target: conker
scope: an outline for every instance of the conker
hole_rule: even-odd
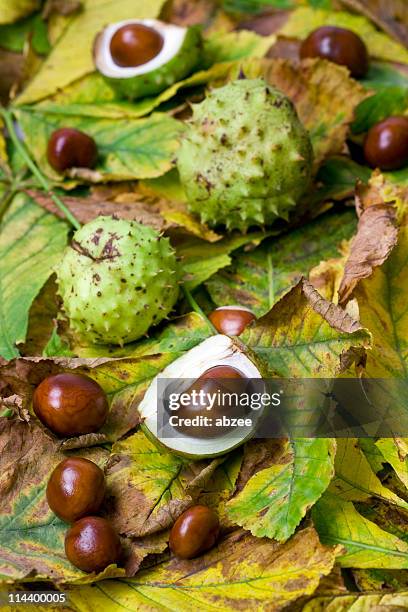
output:
[[[362,77],[367,73],[369,65],[369,58],[366,46],[362,39],[356,34],[348,29],[332,26],[323,26],[313,31],[302,43],[300,49],[300,54],[301,58],[318,57],[324,58],[334,63],[342,65],[347,67],[353,77]]]
[[[204,372],[189,388],[185,393],[191,396],[192,400],[189,405],[181,405],[177,412],[177,416],[180,424],[176,426],[176,429],[187,435],[203,438],[211,438],[219,436],[230,430],[230,427],[226,427],[216,426],[215,419],[224,417],[224,415],[236,418],[241,418],[245,416],[245,410],[235,405],[221,405],[217,403],[210,407],[207,399],[208,395],[215,396],[219,393],[241,393],[247,385],[237,381],[247,381],[247,379],[239,370],[227,365],[213,367]],[[188,425],[184,423],[184,419],[193,419],[197,417],[212,419],[212,425],[201,424],[193,425]],[[200,392],[203,392],[203,398],[200,397]],[[196,393],[195,399],[193,393]]]
[[[124,26],[118,29],[111,39],[110,47],[111,57],[115,64],[122,67],[136,67],[144,64],[152,60],[159,54],[163,47],[164,43],[163,37],[154,29],[143,24],[133,23]]]
[[[97,160],[97,147],[93,138],[86,134],[76,129],[70,128],[62,128],[53,132],[48,143],[47,155],[49,164],[58,172],[63,172],[71,168],[93,168]]]
[[[73,565],[85,572],[99,572],[105,569],[109,564],[118,563],[121,555],[121,546],[119,538],[117,534],[111,525],[106,519],[95,516],[87,516],[75,522],[67,532],[65,538],[65,552],[68,559]]]
[[[84,516],[96,514],[101,506],[105,492],[105,479],[103,471],[94,463],[87,459],[79,457],[72,457],[63,460],[53,471],[47,485],[46,496],[50,508],[58,517],[70,524]]]
[[[393,170],[400,169],[408,163],[408,117],[402,116],[392,116],[376,124],[370,128],[366,137],[364,145],[364,153],[366,160],[370,166],[384,170]]]
[[[226,306],[218,308],[209,314],[209,318],[212,323],[218,332],[230,336],[239,336],[247,326],[250,323],[257,317],[248,309],[238,306]]]
[[[170,534],[169,545],[172,552],[178,557],[185,559],[191,559],[201,554],[214,546],[219,534],[219,519],[217,515],[211,508],[201,505],[196,505],[187,510],[177,519],[172,528]]]
[[[101,428],[105,421],[109,410],[108,402],[104,392],[97,382],[86,376],[74,373],[63,373],[50,376],[43,380],[33,393],[33,406],[35,414],[47,427],[59,436],[68,437],[95,432]]]

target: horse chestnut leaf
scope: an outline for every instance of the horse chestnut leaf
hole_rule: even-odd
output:
[[[67,532],[65,538],[65,550],[68,560],[75,566],[85,572],[98,572],[102,571],[110,564],[116,563],[120,560],[121,552],[121,545],[119,537],[111,525],[106,519],[95,516],[87,516],[75,522]]]
[[[95,432],[101,428],[105,421],[108,413],[109,407],[105,393],[96,381],[86,376],[74,373],[62,373],[50,376],[43,380],[33,393],[33,406],[35,414],[48,428],[61,437],[68,437]]]
[[[72,168],[94,168],[97,158],[97,147],[93,138],[86,134],[76,129],[70,128],[62,128],[53,132],[48,143],[47,154],[48,162],[57,172],[61,173]]]
[[[348,29],[332,26],[322,26],[312,32],[301,44],[300,53],[301,58],[320,57],[340,65],[346,66],[349,70],[352,76],[357,78],[362,77],[367,73],[369,65],[369,58],[366,46],[362,39],[356,34]]]
[[[209,314],[209,318],[216,330],[220,333],[230,336],[239,336],[244,330],[256,317],[249,309],[239,306],[225,306],[218,308]]]
[[[49,507],[58,517],[66,522],[71,523],[85,516],[96,514],[101,506],[105,492],[105,479],[103,471],[94,463],[87,459],[79,457],[70,457],[59,463],[52,473],[47,485],[46,494]]]
[[[171,530],[169,544],[171,551],[178,557],[185,559],[191,559],[201,554],[214,546],[219,534],[219,519],[217,515],[211,508],[201,505],[197,505],[190,508],[179,517],[174,524]]]
[[[364,145],[364,154],[367,162],[374,168],[379,168],[382,170],[397,170],[408,164],[408,117],[404,116],[391,116],[371,127],[366,137]]]
[[[113,36],[110,45],[110,50],[112,59],[118,66],[125,67],[136,67],[144,64],[155,58],[160,52],[164,45],[164,40],[160,33],[152,28],[139,23],[132,23],[119,28]]]

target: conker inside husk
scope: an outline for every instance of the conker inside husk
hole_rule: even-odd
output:
[[[178,557],[185,559],[190,559],[198,556],[213,547],[218,537],[220,528],[218,515],[211,508],[201,505],[196,505],[184,512],[175,522],[171,530],[169,544],[171,551]]]
[[[75,522],[67,532],[65,538],[65,552],[68,559],[73,565],[85,572],[99,572],[105,569],[108,565],[119,562],[121,555],[121,545],[119,537],[111,525],[106,519],[95,516],[87,516]]]
[[[98,383],[89,377],[74,373],[62,373],[45,378],[34,391],[33,400],[33,406],[35,414],[48,428],[61,437],[68,437],[95,432],[101,428],[105,421],[108,413],[109,407],[106,395]]]
[[[96,514],[99,510],[105,494],[105,479],[103,471],[94,463],[87,459],[79,457],[69,457],[59,463],[52,473],[47,485],[46,494],[47,500],[51,509],[58,517],[66,522],[71,523],[87,515]]]
[[[53,132],[48,143],[47,154],[48,162],[57,172],[61,173],[72,168],[93,168],[97,160],[97,147],[93,138],[77,129],[69,128],[62,128]]]
[[[115,64],[122,67],[136,67],[144,64],[155,58],[163,48],[164,40],[160,33],[154,29],[145,25],[138,23],[132,23],[119,28],[113,36],[110,45],[111,57]]]
[[[211,368],[204,372],[185,392],[192,398],[189,405],[181,405],[177,411],[179,424],[174,428],[186,435],[202,438],[212,438],[220,436],[230,430],[229,426],[216,426],[216,420],[224,416],[238,418],[243,418],[246,414],[245,409],[235,405],[229,405],[216,403],[212,406],[208,403],[207,394],[214,397],[219,393],[241,393],[247,385],[247,379],[239,370],[227,365],[219,365]],[[211,419],[211,425],[201,424],[187,425],[185,421],[197,418],[195,417]],[[204,395],[200,396],[201,391]]]
[[[364,145],[364,153],[366,160],[371,167],[383,170],[397,170],[408,164],[408,117],[404,116],[391,116],[376,124],[370,128],[366,137]]]
[[[210,313],[208,317],[218,332],[230,336],[239,336],[252,321],[256,319],[255,315],[250,310],[237,306],[231,306],[227,307],[220,307]]]
[[[301,43],[300,54],[300,58],[320,57],[328,60],[334,63],[345,66],[349,69],[352,76],[358,78],[365,76],[368,70],[369,64],[369,58],[366,46],[362,39],[356,34],[350,30],[334,26],[323,26],[310,33],[308,37]]]

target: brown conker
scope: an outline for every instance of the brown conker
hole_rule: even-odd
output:
[[[186,405],[181,405],[177,412],[178,419],[181,419],[180,424],[174,427],[186,435],[202,438],[212,438],[220,436],[230,430],[229,426],[221,427],[216,425],[216,419],[222,418],[224,415],[236,418],[241,418],[245,416],[245,410],[236,405],[232,406],[215,404],[210,408],[206,399],[200,400],[197,394],[197,402]],[[237,381],[247,381],[247,379],[239,370],[227,365],[221,365],[212,367],[203,373],[188,389],[185,393],[191,395],[194,390],[198,394],[202,391],[207,398],[207,394],[216,396],[217,392],[224,393],[241,393],[244,389],[243,384]],[[206,417],[212,419],[211,427],[204,424],[190,425],[185,424],[184,419],[193,419],[196,417]]]
[[[190,559],[198,556],[213,547],[219,535],[219,519],[216,513],[209,507],[202,505],[197,505],[190,508],[186,511],[177,519],[172,528],[170,534],[169,545],[172,552],[178,557],[185,559]]]
[[[404,116],[392,116],[379,122],[370,128],[367,134],[364,144],[364,155],[366,160],[371,167],[383,170],[397,170],[408,164],[408,117]]]
[[[72,168],[93,168],[97,160],[97,147],[93,138],[77,129],[69,128],[62,128],[53,132],[48,142],[47,154],[48,162],[57,172],[61,173]]]
[[[111,525],[106,519],[95,516],[87,516],[75,522],[67,532],[65,538],[65,552],[68,559],[73,565],[85,572],[99,572],[105,569],[108,565],[119,562],[121,555],[121,545],[119,537]]]
[[[74,373],[62,373],[50,376],[43,380],[33,393],[33,408],[36,415],[48,428],[61,437],[68,437],[95,432],[99,430],[105,422],[109,408],[107,398],[103,390],[97,382],[86,376]]]
[[[300,58],[320,57],[340,65],[346,66],[349,70],[352,76],[357,78],[365,76],[368,70],[369,64],[369,58],[366,46],[362,39],[356,34],[350,30],[334,26],[322,26],[313,31],[309,35],[302,43],[300,49]]]
[[[69,457],[59,463],[52,473],[48,482],[46,493],[48,504],[51,509],[58,517],[66,522],[71,523],[85,516],[96,514],[99,510],[105,494],[105,479],[103,471],[93,462],[85,458],[77,457]]]
[[[110,47],[111,56],[114,63],[121,67],[136,67],[144,64],[155,58],[163,48],[164,40],[160,33],[154,29],[145,25],[138,23],[132,23],[121,27],[116,31],[111,40]]]
[[[249,309],[239,306],[223,306],[225,307],[220,307],[210,313],[209,318],[216,330],[220,333],[230,336],[239,336],[245,329],[256,317]]]

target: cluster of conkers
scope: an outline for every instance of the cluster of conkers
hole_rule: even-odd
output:
[[[121,545],[119,537],[106,519],[96,515],[99,511],[105,495],[105,479],[103,471],[93,462],[87,459],[79,457],[69,457],[60,462],[52,473],[47,486],[46,495],[49,506],[54,513],[65,522],[72,524],[65,536],[65,552],[68,559],[73,565],[86,572],[100,572],[109,565],[119,561],[121,554]]]

